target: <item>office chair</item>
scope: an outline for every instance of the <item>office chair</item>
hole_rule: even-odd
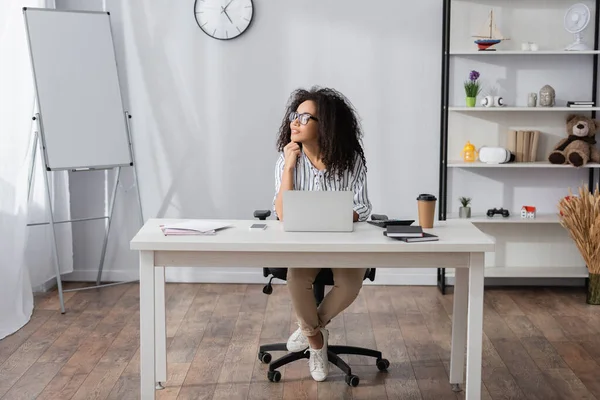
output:
[[[359,347],[339,345],[328,345],[328,361],[338,367],[346,374],[345,381],[349,386],[356,387],[359,383],[359,377],[353,374],[350,366],[339,357],[341,355],[360,355],[376,358],[376,366],[381,371],[386,371],[391,363],[386,359],[382,358],[382,353],[376,350]],[[262,363],[269,364],[269,369],[267,374],[268,378],[271,382],[278,382],[281,378],[281,374],[277,369],[280,367],[300,359],[308,359],[309,355],[306,351],[294,352],[289,352],[275,361],[271,362],[272,357],[269,351],[288,351],[286,343],[262,344],[259,349],[258,358]],[[313,292],[318,305],[323,301],[326,285],[332,286],[334,283],[332,270],[329,268],[324,268],[318,274],[313,284]],[[263,289],[263,293],[270,295],[273,290],[271,281],[276,278],[282,280],[286,280],[287,274],[287,268],[263,268],[263,277],[271,277]],[[264,220],[272,214],[269,210],[256,210],[253,217]],[[367,270],[364,278],[374,282],[376,270],[375,267]]]

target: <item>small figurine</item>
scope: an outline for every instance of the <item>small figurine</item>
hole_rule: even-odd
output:
[[[473,162],[477,160],[478,154],[477,149],[476,151],[475,146],[468,141],[466,145],[464,147],[461,153],[461,156],[465,162]]]
[[[521,210],[521,218],[524,219],[535,219],[536,213],[536,207],[532,206],[523,206]]]
[[[537,103],[537,94],[535,93],[529,93],[528,98],[528,107],[536,107]]]
[[[545,85],[540,89],[539,96],[539,102],[540,106],[545,107],[553,107],[555,104],[555,91],[551,86],[547,85]]]

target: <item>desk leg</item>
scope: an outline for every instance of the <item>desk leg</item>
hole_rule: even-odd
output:
[[[155,394],[155,328],[155,288],[154,251],[140,251],[140,267],[139,269],[140,281],[139,285],[140,289],[140,398],[146,400],[155,400]]]
[[[156,348],[155,352],[156,356],[156,389],[159,390],[164,389],[163,383],[167,380],[166,330],[165,291],[165,267],[155,267],[155,324],[156,328],[155,332]]]
[[[470,257],[469,280],[468,317],[467,348],[466,381],[466,387],[465,398],[471,400],[478,400],[481,398],[482,374],[482,346],[483,324],[484,284],[484,253],[471,253]]]
[[[455,268],[455,280],[453,300],[452,331],[451,356],[450,363],[450,383],[454,391],[460,391],[459,385],[463,383],[465,355],[467,334],[467,313],[468,301],[469,279],[469,268]]]

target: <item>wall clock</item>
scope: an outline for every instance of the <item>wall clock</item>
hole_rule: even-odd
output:
[[[213,38],[221,40],[231,40],[243,34],[249,27],[253,18],[254,13],[254,9],[252,0],[195,0],[194,8],[195,18],[197,23],[203,32]]]

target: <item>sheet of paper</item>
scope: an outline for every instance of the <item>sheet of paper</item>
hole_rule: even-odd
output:
[[[191,235],[206,234],[204,235],[216,234],[216,231],[230,226],[230,225],[221,221],[211,220],[189,220],[170,224],[165,224],[160,227],[165,235]]]

